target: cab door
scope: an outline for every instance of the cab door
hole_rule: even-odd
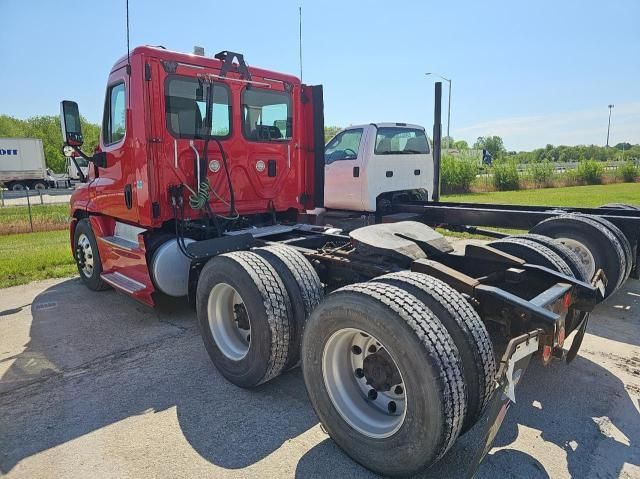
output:
[[[363,198],[364,160],[365,128],[352,128],[344,130],[334,137],[325,147],[325,194],[324,203],[326,207],[330,208],[346,210],[363,211],[364,207]]]
[[[131,112],[129,105],[129,78],[123,67],[111,73],[107,87],[102,127],[100,137],[100,150],[106,153],[106,165],[99,167],[97,177],[90,183],[90,194],[96,209],[105,215],[127,221],[134,222],[138,221],[138,213],[136,197],[136,178],[132,137]]]

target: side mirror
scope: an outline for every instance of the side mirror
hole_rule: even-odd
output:
[[[61,102],[60,114],[60,118],[62,134],[65,144],[78,147],[83,144],[83,137],[81,127],[79,111],[77,103],[72,101],[65,100]]]

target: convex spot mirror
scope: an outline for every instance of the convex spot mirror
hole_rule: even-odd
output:
[[[76,102],[66,100],[61,102],[60,116],[61,128],[64,141],[66,145],[80,147],[83,143],[83,139],[78,106]]]

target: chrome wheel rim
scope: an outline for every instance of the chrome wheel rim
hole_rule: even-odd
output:
[[[322,371],[324,383],[332,404],[343,419],[353,428],[365,436],[372,438],[386,438],[397,432],[405,421],[407,403],[405,385],[399,367],[381,342],[366,332],[355,328],[346,328],[337,331],[329,338],[324,347],[322,361]]]
[[[94,269],[94,254],[92,250],[91,244],[87,235],[83,233],[79,236],[78,240],[77,253],[77,260],[83,274],[88,278],[92,276]]]
[[[216,345],[223,355],[234,361],[239,361],[247,355],[250,345],[251,329],[249,317],[243,300],[236,290],[227,283],[218,283],[212,289],[209,295],[207,312],[209,327]]]
[[[588,273],[588,279],[591,280],[595,274],[596,270],[596,264],[594,256],[588,248],[582,243],[574,239],[568,238],[558,238],[557,240],[573,251],[578,257]]]

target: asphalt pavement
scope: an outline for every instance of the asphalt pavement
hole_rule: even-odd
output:
[[[44,281],[0,290],[0,475],[12,478],[160,477],[277,478],[366,478],[375,476],[343,454],[320,427],[307,398],[300,370],[293,370],[254,390],[242,390],[228,383],[211,364],[202,344],[193,313],[184,302],[169,301],[152,310],[114,291],[90,292],[76,278]],[[517,403],[510,411],[492,449],[478,473],[479,478],[525,477],[530,478],[640,477],[640,281],[629,281],[623,289],[599,307],[593,316],[579,357],[570,365],[558,361],[546,368],[537,363],[531,365],[517,391]],[[476,427],[462,437],[444,459],[424,475],[428,478],[459,477],[479,437]]]

